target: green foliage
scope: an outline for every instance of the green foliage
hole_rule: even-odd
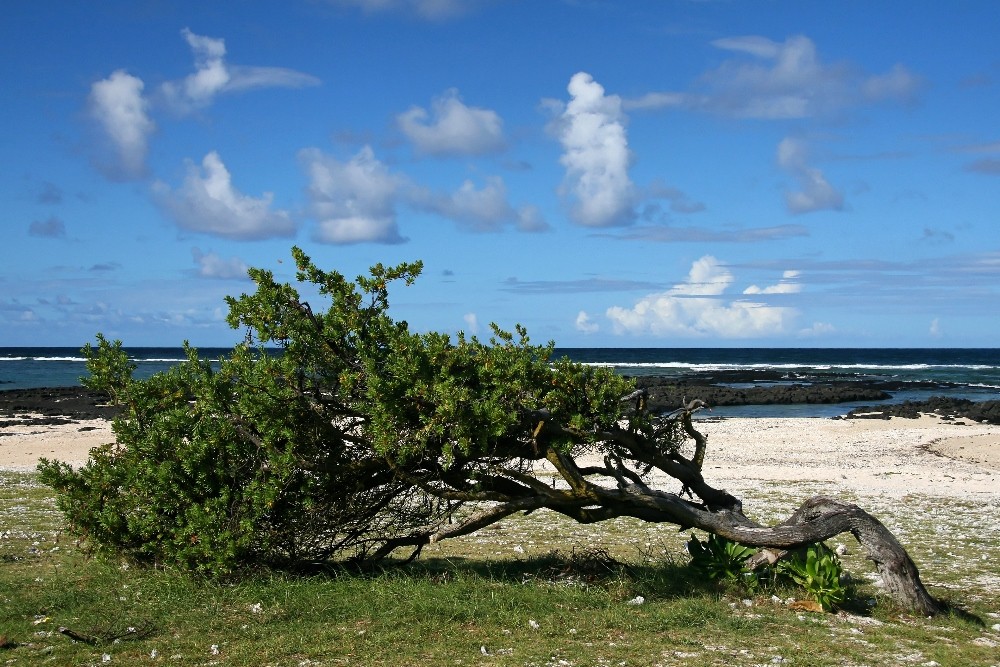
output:
[[[844,603],[847,598],[847,591],[841,582],[842,566],[838,555],[821,542],[796,551],[776,563],[777,572],[787,576],[804,588],[809,595],[819,603],[824,610],[829,611]]]
[[[777,577],[788,579],[804,589],[807,594],[819,603],[824,610],[829,611],[844,603],[847,598],[847,589],[841,584],[842,566],[838,556],[823,543],[819,542],[791,552],[774,564],[773,572]],[[755,554],[757,550],[710,533],[703,543],[693,534],[688,544],[688,550],[691,556],[691,566],[705,575],[708,579],[740,584],[750,591],[755,592],[768,580],[766,567],[756,571],[748,570],[746,560]]]
[[[91,375],[81,379],[84,386],[92,390],[108,393],[111,398],[117,403],[124,403],[127,397],[121,393],[131,384],[131,379],[136,366],[129,358],[120,341],[109,342],[101,333],[97,334],[98,348],[94,348],[91,343],[87,343],[82,351],[88,362],[87,367]]]
[[[757,574],[746,567],[746,560],[754,554],[756,550],[714,534],[709,534],[704,542],[700,541],[693,533],[687,547],[692,559],[691,566],[710,579],[744,584],[750,589],[756,588],[758,581]]]
[[[227,298],[230,326],[246,330],[246,339],[213,367],[185,344],[186,362],[141,382],[120,343],[98,334],[96,346],[87,345],[88,387],[105,392],[125,409],[113,424],[117,442],[95,450],[88,464],[78,471],[54,460],[40,463],[41,479],[59,492],[58,504],[73,526],[99,550],[145,564],[171,564],[212,575],[223,575],[257,565],[300,567],[333,558],[382,556],[400,544],[419,545],[428,528],[445,523],[461,504],[440,489],[500,494],[492,470],[520,470],[541,455],[532,433],[541,419],[571,425],[559,447],[596,447],[595,429],[616,425],[624,409],[619,399],[632,389],[631,383],[608,370],[551,360],[554,345],[534,346],[521,326],[511,333],[495,327],[488,343],[462,335],[411,332],[406,322],[389,317],[389,284],[411,284],[423,268],[419,263],[372,267],[370,274],[351,281],[338,273],[321,270],[296,247],[297,279],[329,304],[325,310],[314,310],[291,284],[277,283],[270,271],[251,269],[256,292]]]

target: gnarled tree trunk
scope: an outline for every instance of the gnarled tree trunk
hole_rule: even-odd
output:
[[[689,461],[674,448],[660,447],[656,439],[622,427],[597,435],[606,444],[603,465],[583,466],[560,443],[580,436],[569,429],[546,422],[544,414],[532,415],[538,421],[532,430],[534,455],[526,458],[547,459],[566,486],[543,483],[533,471],[511,465],[511,460],[503,456],[485,469],[477,469],[475,493],[448,485],[439,474],[412,469],[406,474],[419,481],[427,492],[454,500],[491,501],[489,506],[457,523],[430,527],[386,544],[378,555],[382,556],[401,546],[420,546],[437,540],[468,534],[515,512],[547,508],[585,524],[628,515],[645,521],[671,523],[683,528],[697,528],[749,546],[781,551],[796,549],[850,532],[860,543],[882,577],[887,595],[906,609],[926,616],[940,613],[944,607],[928,593],[920,579],[917,568],[901,544],[879,520],[856,505],[821,496],[809,499],[783,522],[770,526],[759,525],[743,514],[741,502],[731,494],[708,485],[701,473],[708,440],[694,428],[690,415],[704,404],[695,401],[669,416],[679,424],[696,443],[695,456]],[[650,470],[656,469],[681,482],[681,493],[652,489],[647,482]],[[451,470],[457,479],[469,479],[468,470],[455,474],[466,463],[458,459]]]

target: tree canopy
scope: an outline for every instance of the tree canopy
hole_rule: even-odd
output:
[[[187,361],[146,380],[137,381],[123,344],[100,335],[84,348],[90,374],[84,385],[105,392],[124,409],[113,425],[117,441],[92,451],[88,464],[77,471],[55,460],[41,463],[42,479],[59,491],[59,506],[97,548],[141,563],[172,564],[217,576],[256,566],[295,568],[333,560],[376,562],[392,554],[413,557],[429,542],[472,532],[514,513],[548,509],[587,523],[624,516],[697,528],[744,545],[769,548],[777,556],[850,530],[877,564],[890,593],[907,606],[931,614],[941,606],[924,590],[912,561],[887,528],[858,507],[827,498],[813,498],[780,525],[765,527],[745,516],[739,499],[709,485],[701,474],[708,443],[691,422],[696,400],[668,415],[649,414],[645,393],[614,371],[554,358],[554,344],[533,345],[523,327],[507,333],[494,325],[491,339],[416,332],[389,315],[389,286],[413,283],[422,264],[378,265],[353,281],[334,271],[321,270],[298,247],[293,249],[298,281],[326,305],[315,310],[293,285],[277,282],[269,270],[250,269],[256,292],[228,298],[229,325],[246,332],[246,340],[213,365],[185,343]],[[652,488],[650,479],[655,471],[675,480],[674,489]],[[695,440],[694,456],[683,456],[680,445],[687,437]],[[543,461],[555,469],[558,484],[538,472]]]

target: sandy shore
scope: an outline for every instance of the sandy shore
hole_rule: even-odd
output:
[[[912,493],[1000,502],[1000,426],[945,421],[935,416],[925,416],[918,419],[894,418],[888,420],[777,419],[729,419],[701,423],[700,429],[709,439],[704,475],[713,485],[734,490],[757,486],[764,482],[805,484],[815,487],[815,493],[847,492],[858,495],[902,498]]]
[[[710,484],[736,492],[770,483],[815,485],[815,492],[899,497],[914,493],[1000,502],[1000,426],[952,423],[929,416],[918,419],[864,420],[734,418],[698,421],[699,428],[710,438],[704,473]],[[91,448],[114,440],[108,420],[94,419],[55,425],[8,425],[0,427],[0,469],[33,470],[41,457],[61,460],[76,466],[84,464]]]
[[[914,494],[966,499],[1000,505],[1000,426],[950,422],[927,415],[918,419],[896,418],[885,420],[840,420],[813,418],[733,418],[699,421],[695,426],[709,438],[703,474],[708,484],[738,494],[772,485],[784,488],[798,484],[811,494],[848,494],[860,497],[901,498]],[[653,485],[668,491],[677,485],[672,479],[654,479]]]
[[[114,435],[111,429],[111,422],[103,419],[88,419],[65,424],[51,425],[12,424],[0,427],[0,469],[15,470],[34,470],[40,458],[57,459],[79,467],[86,462],[91,448],[114,441]]]

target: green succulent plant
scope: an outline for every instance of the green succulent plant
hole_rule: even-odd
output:
[[[709,534],[703,543],[694,534],[686,545],[692,558],[691,565],[710,579],[744,583],[753,590],[758,583],[757,574],[746,567],[745,561],[754,554],[756,550],[715,534]]]
[[[823,543],[819,542],[794,552],[775,563],[778,573],[786,576],[805,589],[808,594],[816,600],[825,611],[829,611],[844,603],[847,597],[847,591],[841,582],[842,566],[838,555]]]

